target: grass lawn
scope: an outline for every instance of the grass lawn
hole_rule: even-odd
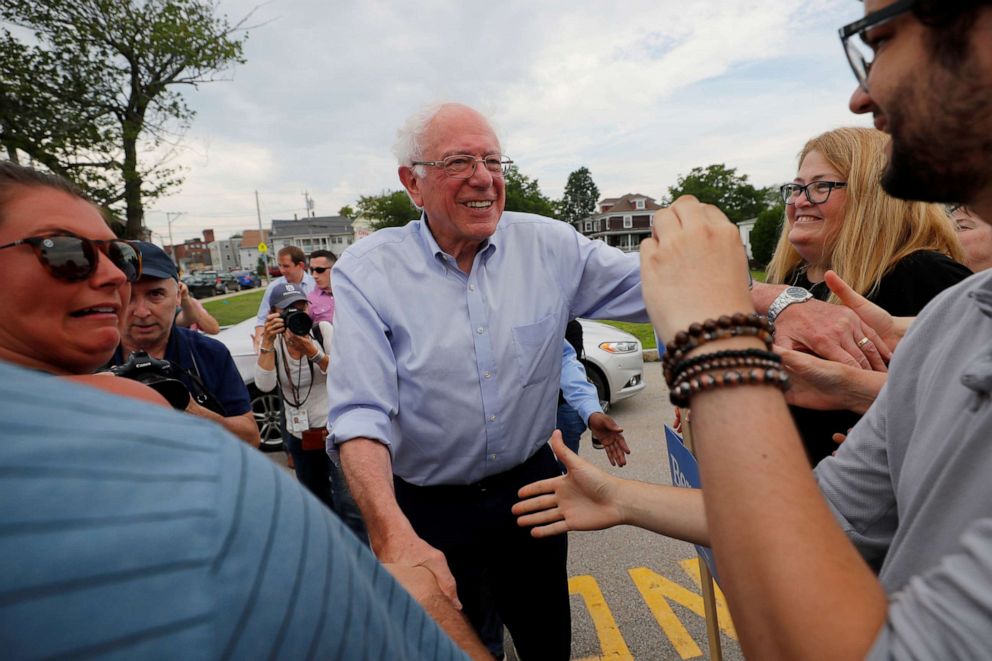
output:
[[[254,317],[258,311],[258,307],[264,294],[265,288],[259,287],[234,296],[218,300],[204,302],[204,306],[209,313],[215,317],[221,326],[236,324],[250,317]]]

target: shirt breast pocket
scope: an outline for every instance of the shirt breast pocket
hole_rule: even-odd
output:
[[[558,325],[556,315],[551,314],[532,324],[513,327],[512,330],[523,388],[543,381],[548,378],[555,366],[555,361],[561,359],[561,344],[564,336]]]

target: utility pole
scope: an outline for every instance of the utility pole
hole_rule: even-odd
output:
[[[305,217],[315,217],[315,205],[313,199],[309,195],[308,191],[304,191],[303,194],[305,201]]]
[[[171,228],[172,222],[184,214],[184,212],[166,212],[169,236],[170,247],[172,254],[172,258],[178,267],[178,261]]]

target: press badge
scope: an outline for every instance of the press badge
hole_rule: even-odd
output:
[[[288,431],[297,434],[302,433],[310,428],[307,411],[304,409],[287,406],[286,411],[286,415]]]

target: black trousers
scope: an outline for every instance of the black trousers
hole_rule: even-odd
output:
[[[493,624],[502,621],[509,630],[521,660],[566,661],[570,658],[571,626],[567,574],[567,539],[564,535],[543,539],[531,538],[528,528],[519,527],[510,509],[517,500],[517,489],[530,482],[560,475],[560,469],[549,446],[545,445],[533,456],[518,467],[471,485],[414,486],[398,478],[394,479],[398,503],[419,536],[444,553],[457,584],[459,597],[466,615],[487,646],[494,652],[502,650],[502,630],[494,631]]]

